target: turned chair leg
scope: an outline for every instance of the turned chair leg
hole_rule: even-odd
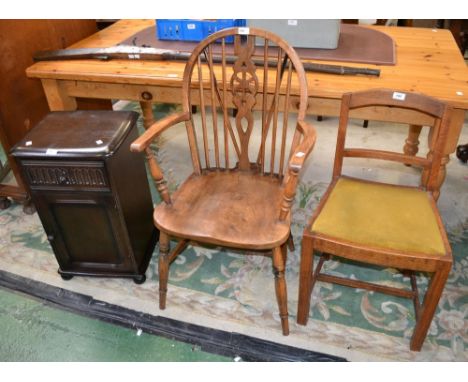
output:
[[[167,285],[168,281],[169,265],[169,252],[170,242],[169,237],[165,232],[160,231],[159,244],[159,309],[165,309],[166,305]]]
[[[288,249],[287,244],[283,244],[281,247],[282,258],[283,262],[283,265],[286,269],[287,257]]]
[[[142,111],[143,121],[144,128],[147,129],[155,122],[154,120],[154,116],[152,107],[152,103],[151,98],[149,100],[140,102],[140,106]]]
[[[446,282],[452,265],[448,264],[440,268],[435,272],[431,280],[421,308],[419,318],[416,323],[410,344],[410,349],[413,351],[420,351],[427,334]]]
[[[301,254],[300,267],[299,292],[298,302],[297,323],[302,325],[306,325],[309,317],[310,305],[313,271],[313,262],[314,258],[313,245],[311,238],[303,237]]]
[[[283,257],[283,251],[281,247],[277,247],[273,249],[273,264],[275,279],[275,288],[276,294],[280,315],[283,335],[288,335],[289,333],[288,311],[287,300],[287,290],[285,276],[285,269]]]

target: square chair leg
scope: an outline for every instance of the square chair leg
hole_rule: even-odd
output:
[[[451,265],[448,263],[440,267],[434,274],[429,284],[428,289],[424,298],[423,304],[421,307],[419,318],[416,323],[410,343],[410,349],[413,351],[420,351],[426,336],[439,302],[441,296],[450,271]]]
[[[308,320],[310,305],[312,283],[313,267],[314,254],[313,251],[313,240],[305,236],[303,236],[300,265],[299,295],[298,301],[297,324],[306,325]]]

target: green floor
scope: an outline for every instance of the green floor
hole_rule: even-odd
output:
[[[0,361],[166,361],[201,361],[205,362],[224,361],[232,361],[232,359],[204,352],[195,346],[170,340],[145,333],[138,335],[137,330],[129,329],[72,313],[45,304],[41,301],[0,287]]]

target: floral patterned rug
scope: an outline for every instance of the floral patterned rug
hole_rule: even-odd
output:
[[[321,122],[312,121],[318,132],[318,143],[304,170],[294,206],[292,230],[297,250],[288,255],[287,266],[288,298],[291,332],[287,338],[281,335],[271,267],[271,259],[217,248],[191,246],[178,257],[170,269],[167,309],[160,312],[157,306],[157,247],[147,272],[147,281],[142,285],[135,285],[131,280],[77,277],[65,283],[58,275],[56,262],[37,215],[24,215],[19,205],[0,212],[0,269],[82,293],[90,294],[95,298],[141,311],[220,329],[233,331],[294,346],[344,357],[350,360],[409,360],[468,361],[468,192],[468,168],[454,157],[449,165],[439,205],[452,247],[455,262],[425,343],[421,352],[409,352],[409,342],[414,326],[414,312],[411,300],[319,282],[314,289],[309,323],[306,327],[295,324],[297,305],[299,258],[302,231],[329,182],[333,161],[337,119],[329,118]],[[171,189],[175,189],[191,171],[184,125],[169,130],[155,143],[154,148],[165,172]],[[355,263],[330,261],[325,264],[327,273],[377,282],[385,285],[409,287],[409,281],[395,270],[361,266]],[[362,121],[354,121],[349,139],[358,143],[387,144],[401,147],[407,130],[402,126],[372,122],[366,130],[361,127]],[[419,174],[417,170],[394,164],[371,168],[366,160],[359,160],[350,167],[350,173],[374,179],[417,181]],[[174,105],[154,105],[156,119],[174,110]],[[421,295],[427,286],[427,278],[419,274],[418,283]],[[159,204],[160,200],[151,184],[154,202]],[[137,104],[129,104],[124,108],[138,110]],[[428,149],[422,136],[420,150]],[[466,123],[462,141],[468,141]]]

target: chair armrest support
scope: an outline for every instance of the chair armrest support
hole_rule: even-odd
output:
[[[309,124],[304,121],[298,121],[298,128],[303,132],[303,140],[296,148],[293,153],[289,162],[288,173],[284,183],[283,199],[281,204],[280,217],[280,221],[284,221],[288,215],[295,197],[299,173],[305,161],[315,145],[316,139],[316,132],[312,125]]]
[[[185,112],[183,113],[179,113],[168,116],[154,123],[138,138],[130,145],[130,150],[134,152],[145,152],[151,174],[154,180],[156,188],[164,202],[169,205],[172,203],[166,183],[164,179],[164,175],[154,156],[153,152],[149,146],[154,138],[170,127],[178,123],[190,119],[190,113]]]
[[[289,162],[289,170],[298,172],[302,169],[303,164],[312,150],[315,144],[316,140],[316,131],[312,125],[304,121],[298,121],[298,125],[303,134],[304,137],[302,141],[299,145],[294,151]]]
[[[145,150],[146,155],[146,159],[147,159],[150,172],[155,184],[155,186],[161,197],[164,202],[169,205],[172,204],[171,198],[169,192],[166,182],[164,178],[164,175],[160,167],[155,158],[151,148],[147,147]]]
[[[181,113],[173,114],[166,117],[158,121],[153,124],[138,138],[130,145],[130,150],[134,152],[141,152],[145,150],[150,144],[154,138],[163,132],[170,127],[176,124],[190,119],[190,112],[183,112]]]

